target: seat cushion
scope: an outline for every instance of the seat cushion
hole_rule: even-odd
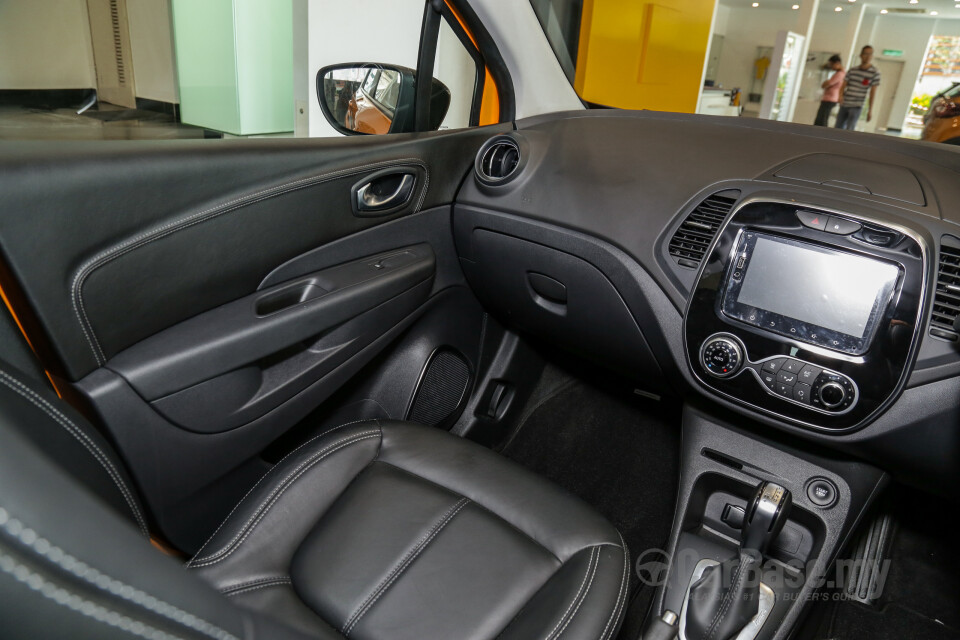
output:
[[[189,567],[240,605],[282,618],[285,622],[320,637],[415,639],[496,638],[611,638],[619,626],[627,594],[629,560],[623,541],[616,529],[577,498],[497,454],[471,442],[431,428],[393,421],[369,421],[342,426],[310,441],[286,457],[252,489],[190,563]]]

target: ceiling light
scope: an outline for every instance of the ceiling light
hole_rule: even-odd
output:
[[[752,5],[752,7],[756,8],[759,7],[759,3],[757,2],[753,2]]]
[[[935,16],[938,15],[938,11],[934,10],[935,11],[931,11],[930,14],[931,16]]]
[[[833,10],[836,12],[842,12],[842,7],[838,6]]]
[[[886,14],[888,13],[888,10],[884,9],[883,8],[880,12],[880,13],[885,15]]]
[[[918,2],[918,0],[909,0],[909,3],[912,4],[917,4]]]
[[[798,10],[799,9],[799,5],[798,4],[794,4],[791,8],[794,10]],[[957,8],[960,8],[960,5],[957,5]]]

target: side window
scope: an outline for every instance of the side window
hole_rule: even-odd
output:
[[[406,0],[389,3],[392,15],[365,16],[363,26],[364,38],[354,40],[343,51],[331,51],[317,57],[325,61],[334,58],[364,61],[327,64],[316,72],[316,98],[320,111],[331,128],[328,132],[314,133],[314,125],[310,125],[311,135],[356,134],[380,134],[440,129],[454,129],[496,122],[499,116],[499,97],[475,38],[468,30],[451,0],[441,3]],[[422,18],[416,43],[407,42],[403,31],[411,29],[413,8],[419,6]],[[419,52],[412,61],[410,55],[414,50]],[[420,78],[421,68],[428,73]],[[360,78],[351,84],[350,78]]]

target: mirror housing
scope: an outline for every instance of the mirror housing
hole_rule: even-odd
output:
[[[337,131],[347,135],[415,132],[416,71],[406,67],[373,63],[344,63],[321,68],[316,75],[317,98],[324,116]],[[432,79],[430,106],[430,129],[435,130],[439,128],[450,105],[451,95],[449,89],[437,79]]]

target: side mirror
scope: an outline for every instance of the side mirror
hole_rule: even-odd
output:
[[[399,133],[415,131],[415,120],[416,70],[405,67],[372,63],[348,63],[324,67],[318,71],[316,80],[318,101],[325,117],[336,130],[347,135]],[[431,130],[438,129],[443,120],[450,105],[451,95],[449,89],[437,79],[432,80],[429,121]]]

